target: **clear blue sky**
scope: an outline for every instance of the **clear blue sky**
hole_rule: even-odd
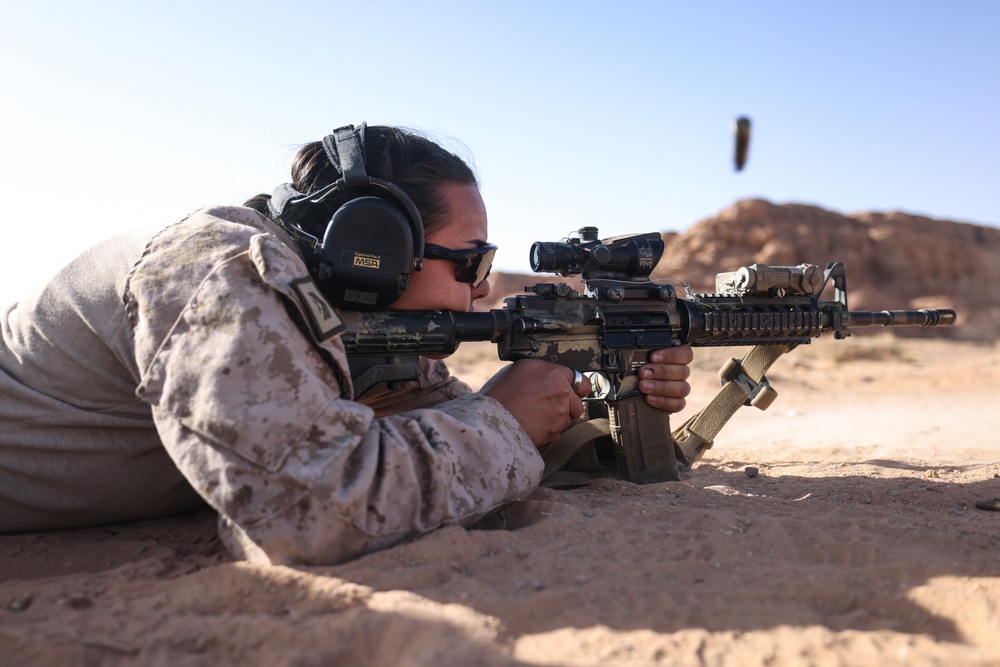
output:
[[[5,0],[0,35],[3,240],[0,255],[0,299],[89,244],[129,227],[174,220],[207,203],[238,203],[285,180],[296,148],[347,122],[396,124],[424,130],[475,162],[490,215],[491,239],[500,245],[499,269],[528,272],[527,253],[532,240],[556,240],[582,225],[597,225],[602,236],[685,228],[745,197],[811,203],[839,211],[899,210],[981,224],[1000,224],[1000,1],[697,2],[349,2],[60,2]],[[733,171],[731,121],[743,113],[755,122],[749,163],[742,173]]]

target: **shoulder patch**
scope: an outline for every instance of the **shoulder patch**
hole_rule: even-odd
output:
[[[345,329],[345,325],[335,310],[324,297],[314,280],[310,276],[292,281],[291,285],[309,317],[309,323],[319,342],[325,342],[337,336]]]

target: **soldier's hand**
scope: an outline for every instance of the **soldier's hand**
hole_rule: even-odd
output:
[[[691,388],[687,380],[690,375],[689,365],[693,359],[693,351],[689,345],[652,351],[649,356],[649,362],[640,369],[639,390],[646,394],[646,401],[650,405],[670,413],[678,412],[684,409]]]
[[[578,388],[574,391],[572,384],[576,376],[572,369],[540,360],[528,359],[516,361],[504,368],[486,383],[480,392],[500,402],[519,422],[534,443],[540,445],[554,442],[572,421],[583,414],[582,398],[588,395],[591,389],[590,380],[584,376]]]

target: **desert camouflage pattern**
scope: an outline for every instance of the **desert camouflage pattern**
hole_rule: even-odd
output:
[[[449,377],[443,364],[424,362],[424,376],[397,395],[377,387],[365,397],[374,407],[354,401],[345,353],[337,338],[322,343],[314,337],[291,284],[307,272],[289,240],[272,223],[247,208],[227,207],[202,210],[154,236],[128,275],[123,300],[138,383],[134,392],[150,410],[150,419],[164,451],[193,490],[220,513],[220,534],[235,555],[259,562],[325,564],[345,560],[454,523],[466,525],[535,489],[544,467],[536,449],[513,417],[498,403]]]
[[[134,394],[141,377],[135,362],[133,340],[122,299],[129,271],[162,224],[111,237],[86,250],[37,286],[26,286],[19,300],[0,308],[0,532],[60,529],[162,516],[188,510],[204,504],[166,454],[155,429],[149,405]]]

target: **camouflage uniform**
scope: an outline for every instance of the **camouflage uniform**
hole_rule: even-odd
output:
[[[543,463],[526,433],[500,404],[448,377],[442,363],[424,363],[424,377],[401,396],[381,394],[372,398],[379,410],[354,401],[345,353],[338,339],[320,342],[307,324],[309,315],[292,285],[307,272],[291,241],[274,224],[246,208],[205,209],[154,235],[124,277],[88,291],[65,286],[4,312],[0,370],[0,470],[13,472],[14,484],[0,490],[0,531],[37,529],[159,515],[192,507],[201,497],[220,513],[220,534],[236,556],[279,563],[334,563],[452,523],[468,524],[500,505],[528,494],[539,481]],[[68,370],[38,358],[45,328],[66,325],[80,329],[83,360],[71,349],[59,352],[73,361]],[[140,247],[134,242],[115,256],[120,259]],[[92,255],[74,270],[86,270],[95,259]],[[52,282],[58,285],[74,277],[65,274]],[[56,308],[60,316],[45,319]]]

